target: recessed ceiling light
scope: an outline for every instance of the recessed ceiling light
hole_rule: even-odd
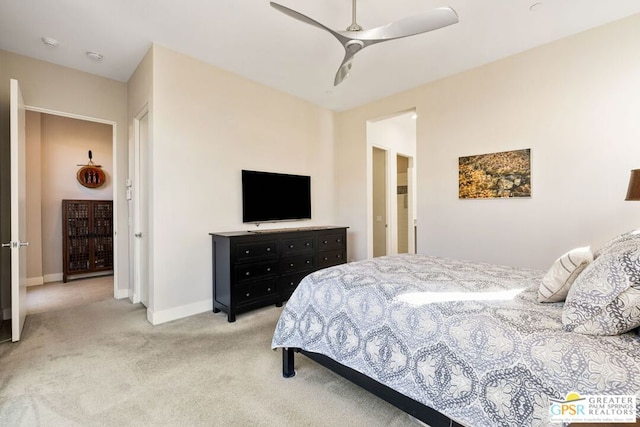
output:
[[[539,11],[543,8],[543,4],[542,2],[538,2],[533,4],[529,7],[529,9],[531,12],[535,12]]]
[[[54,48],[59,46],[59,41],[55,39],[48,37],[42,37],[41,39],[43,43],[49,47]]]
[[[89,58],[95,61],[99,62],[103,60],[104,59],[103,55],[97,52],[91,51],[87,51],[86,54]]]

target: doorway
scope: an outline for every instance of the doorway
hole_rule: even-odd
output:
[[[372,188],[373,194],[372,198],[373,228],[373,257],[377,257],[387,255],[387,231],[388,227],[387,220],[387,152],[381,148],[372,147]]]
[[[69,294],[67,289],[75,285],[96,291],[96,285],[88,286],[84,281],[89,279],[74,280],[64,284],[65,290],[58,286],[62,279],[62,238],[61,199],[100,199],[115,200],[116,140],[115,123],[31,107],[27,107],[26,129],[27,133],[27,231],[30,244],[28,248],[27,283],[32,295],[44,292],[45,288],[35,290],[41,285],[47,286],[46,291],[48,298],[56,298],[56,289],[60,299]],[[107,185],[94,189],[83,187],[76,182],[76,174],[79,167],[87,164],[91,160],[107,172]],[[111,298],[116,297],[117,247],[114,243],[114,274],[98,281],[101,295],[108,291]],[[117,208],[114,201],[114,218],[117,218]],[[90,149],[92,159],[88,159]]]
[[[396,231],[397,247],[398,253],[409,253],[410,243],[410,232],[412,228],[410,225],[409,186],[409,181],[408,179],[410,158],[402,155],[396,155],[397,169],[396,203],[397,215],[397,224]]]
[[[146,107],[134,118],[134,183],[128,182],[128,199],[132,200],[133,214],[133,256],[131,267],[133,274],[133,292],[131,298],[133,303],[140,303],[148,309],[153,309],[150,307],[149,258],[149,155],[150,132],[148,107]]]
[[[417,192],[415,183],[416,133],[416,111],[408,111],[393,116],[367,122],[368,166],[369,181],[368,190],[368,253],[370,257],[403,253],[416,253],[415,229],[416,225],[415,201]]]

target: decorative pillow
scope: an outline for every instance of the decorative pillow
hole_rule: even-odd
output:
[[[634,233],[616,241],[607,246],[594,261],[590,263],[576,279],[570,289],[563,310],[562,318],[564,330],[593,335],[616,335],[632,330],[640,325],[640,233]]]
[[[640,233],[640,229],[637,229],[621,234],[612,239],[604,245],[598,250],[594,254],[594,259],[598,257],[603,253],[608,251],[612,247],[621,242],[634,238],[634,236]]]
[[[538,302],[559,302],[564,301],[573,282],[584,269],[593,259],[593,255],[590,247],[580,247],[572,250],[566,253],[557,259],[543,278],[538,291]]]

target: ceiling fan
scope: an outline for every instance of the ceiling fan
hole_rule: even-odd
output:
[[[457,14],[451,7],[441,7],[421,14],[408,17],[373,29],[365,30],[356,22],[356,0],[352,0],[352,24],[344,31],[335,31],[316,21],[296,11],[274,2],[269,2],[272,7],[293,18],[331,33],[343,46],[345,50],[345,56],[336,74],[334,81],[334,86],[338,85],[348,76],[351,69],[354,55],[366,47],[378,43],[428,32],[457,23],[459,18]]]

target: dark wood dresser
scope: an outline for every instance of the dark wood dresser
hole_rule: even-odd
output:
[[[247,231],[216,233],[211,233],[213,248],[212,254],[213,264],[213,312],[227,312],[229,322],[235,321],[236,314],[271,304],[279,306],[289,298],[303,277],[314,271],[346,262],[347,250],[346,227],[331,227],[327,226],[271,230],[252,232]]]

